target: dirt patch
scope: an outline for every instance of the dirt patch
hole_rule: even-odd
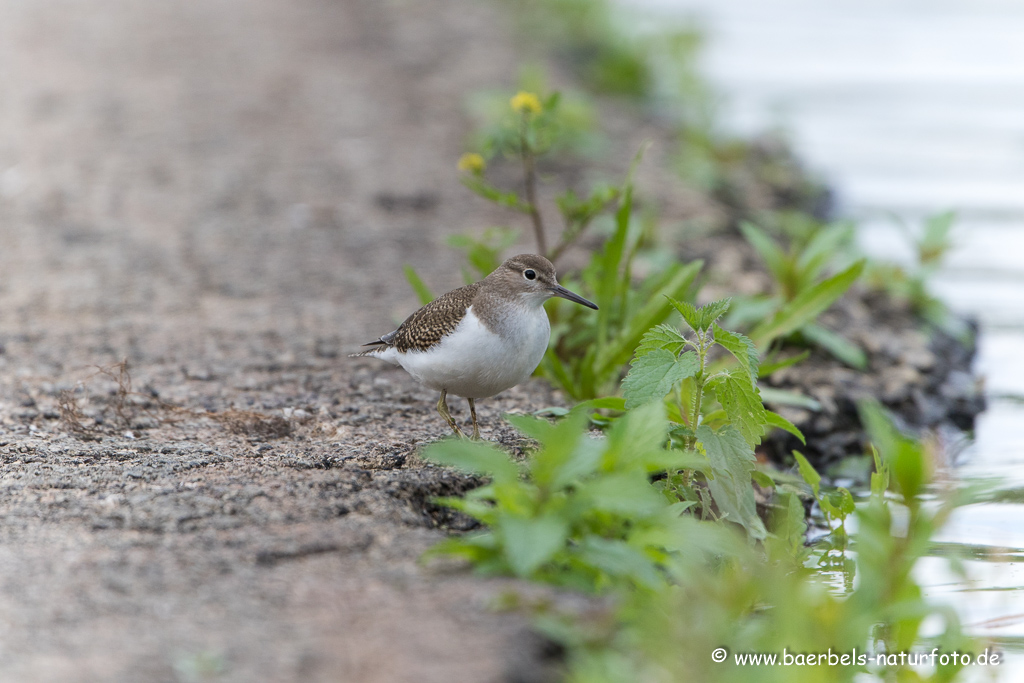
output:
[[[498,17],[475,2],[410,3],[216,0],[199,4],[0,3],[0,69],[8,74],[0,101],[0,607],[0,677],[5,681],[397,681],[502,680],[536,666],[521,619],[488,608],[509,584],[425,571],[416,560],[442,533],[436,525],[466,526],[429,502],[432,495],[459,492],[472,483],[418,461],[416,447],[446,434],[431,396],[399,371],[344,357],[351,348],[389,329],[416,304],[400,270],[410,262],[438,289],[460,285],[461,274],[443,236],[497,220],[461,187],[453,170],[467,126],[462,97],[476,88],[512,82],[516,58]],[[479,406],[484,436],[508,439],[502,411],[535,409],[557,401],[548,388],[533,383]],[[127,358],[130,388],[114,366]]]

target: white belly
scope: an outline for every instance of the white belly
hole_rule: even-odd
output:
[[[520,323],[506,330],[506,334],[500,336],[486,328],[476,316],[471,306],[455,331],[429,350],[400,352],[393,348],[384,349],[377,357],[401,366],[424,385],[439,391],[445,390],[454,395],[475,399],[490,397],[526,380],[538,366],[546,350],[550,335],[549,321],[543,307],[518,310]]]

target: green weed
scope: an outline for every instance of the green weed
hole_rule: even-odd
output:
[[[775,293],[745,298],[731,322],[735,324],[776,315],[783,309],[813,292],[822,284],[825,271],[843,253],[849,253],[855,227],[849,223],[823,225],[801,214],[780,214],[781,225],[789,227],[789,248],[785,249],[768,232],[749,222],[741,223],[740,228],[743,235],[763,260],[774,282]],[[856,369],[863,370],[867,367],[867,357],[860,347],[838,334],[814,322],[815,314],[796,327],[788,325],[785,334],[768,326],[753,330],[752,335],[764,342],[784,335],[791,341],[813,344],[822,348],[838,359]],[[847,271],[861,273],[865,263],[848,267]],[[846,288],[832,288],[831,293],[843,294]],[[773,333],[769,339],[766,333],[770,329]]]
[[[491,478],[491,483],[460,498],[443,500],[487,525],[483,532],[448,539],[430,552],[467,558],[481,572],[505,574],[613,597],[610,609],[571,614],[546,607],[537,614],[537,627],[567,647],[568,681],[700,680],[705,681],[814,681],[890,680],[949,681],[964,667],[962,658],[915,667],[907,660],[883,655],[913,651],[980,654],[982,646],[963,635],[956,613],[926,600],[911,571],[958,500],[943,494],[936,504],[924,505],[930,480],[927,452],[919,443],[899,433],[877,405],[862,404],[863,418],[872,438],[876,465],[870,498],[856,506],[846,493],[822,495],[812,468],[801,466],[816,495],[842,522],[853,515],[858,521],[849,541],[857,556],[842,548],[834,556],[843,559],[852,578],[837,592],[830,579],[833,563],[809,563],[803,503],[793,492],[779,493],[768,513],[765,533],[755,545],[733,525],[700,518],[692,501],[675,501],[652,475],[683,470],[708,475],[714,471],[712,447],[692,450],[678,448],[662,402],[653,400],[631,409],[600,438],[587,433],[583,410],[575,411],[557,425],[529,417],[509,418],[540,445],[522,464],[490,445],[448,440],[427,448],[425,458]],[[737,658],[752,654],[801,656],[800,666],[740,665]],[[712,329],[722,306],[695,310],[694,333]],[[928,616],[942,627],[926,637],[920,628]],[[725,661],[714,657],[724,647]]]
[[[490,444],[444,441],[429,446],[423,454],[426,459],[492,478],[490,484],[467,493],[466,497],[440,500],[487,525],[485,532],[451,538],[434,548],[430,554],[451,554],[471,560],[482,573],[504,573],[593,592],[628,584],[653,589],[667,586],[670,554],[682,550],[687,542],[678,512],[686,506],[669,501],[648,483],[653,473],[686,467],[703,466],[693,454],[666,447],[667,424],[660,404],[651,404],[618,420],[603,439],[587,434],[585,413],[578,410],[556,425],[535,417],[509,416],[510,422],[541,445],[522,465],[509,459],[506,454]]]
[[[920,231],[917,235],[902,221],[897,220],[897,224],[913,247],[915,262],[911,267],[905,267],[878,259],[871,259],[865,280],[870,288],[886,292],[896,300],[905,303],[921,320],[964,342],[970,342],[970,332],[964,321],[953,315],[945,304],[930,293],[928,283],[938,272],[946,255],[953,244],[950,234],[956,218],[955,212],[947,212],[927,217]]]
[[[688,329],[685,335],[667,325],[656,326],[643,336],[623,385],[624,409],[628,411],[651,402],[667,402],[667,413],[672,421],[670,435],[674,444],[684,451],[697,450],[707,458],[706,466],[696,482],[692,472],[670,472],[659,485],[668,496],[699,506],[703,516],[716,516],[741,525],[752,539],[763,539],[768,533],[757,514],[752,479],[756,475],[754,449],[769,428],[782,428],[802,439],[799,430],[784,418],[764,407],[757,385],[760,357],[754,342],[747,336],[721,328],[716,321],[729,310],[730,300],[715,301],[698,308],[688,303],[670,299]],[[712,364],[711,355],[717,349],[727,352],[733,361],[730,368],[722,363]],[[761,484],[772,485],[759,478]]]
[[[590,399],[613,392],[634,349],[648,329],[665,321],[673,313],[669,297],[690,298],[695,288],[694,284],[702,266],[700,260],[686,264],[672,261],[634,286],[633,266],[640,250],[641,235],[633,215],[633,187],[630,173],[621,189],[619,203],[614,215],[614,230],[601,251],[593,253],[589,265],[579,273],[577,286],[590,293],[600,310],[586,315],[553,299],[549,304],[548,311],[552,326],[552,343],[540,366],[539,372],[576,400]]]

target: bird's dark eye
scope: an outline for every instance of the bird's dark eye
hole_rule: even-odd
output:
[[[528,269],[523,272],[525,278],[529,280],[536,280],[536,275],[535,271],[531,269]]]

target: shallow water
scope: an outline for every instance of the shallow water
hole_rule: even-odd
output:
[[[891,216],[897,216],[916,226],[924,216],[955,208],[959,217],[953,232],[956,243],[932,289],[955,310],[977,317],[981,325],[976,371],[985,377],[989,408],[977,421],[974,443],[959,457],[958,477],[993,481],[1006,502],[977,504],[959,509],[937,540],[967,557],[968,582],[949,572],[947,561],[937,556],[921,563],[919,575],[932,597],[955,604],[972,632],[998,641],[1011,659],[997,671],[999,680],[1016,680],[1024,661],[1024,449],[1024,15],[1024,3],[1011,0],[776,0],[620,0],[620,4],[643,17],[694,19],[709,35],[702,71],[724,96],[725,129],[746,134],[772,129],[784,131],[801,158],[836,190],[841,213],[860,220],[859,242],[869,254],[909,261],[912,251]]]

